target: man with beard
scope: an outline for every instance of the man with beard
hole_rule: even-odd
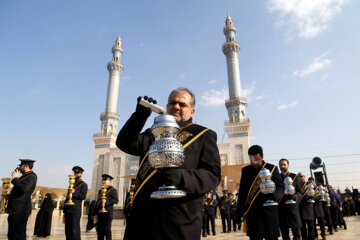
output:
[[[82,201],[86,199],[86,196],[88,188],[87,184],[81,179],[84,171],[81,167],[76,166],[71,169],[74,173],[76,181],[73,189],[69,189],[69,193],[72,193],[72,201],[76,204],[72,206],[65,206],[69,199],[69,196],[66,198],[64,207],[65,223],[65,234],[67,240],[81,240],[80,231],[80,222],[82,206]]]
[[[18,159],[22,162],[18,165],[20,166],[14,170],[11,175],[13,187],[10,193],[7,206],[6,211],[9,214],[8,219],[8,240],[26,240],[26,229],[28,218],[31,213],[32,208],[31,201],[31,196],[36,186],[37,176],[32,170],[35,161],[30,159]],[[19,171],[23,175],[19,178]]]
[[[280,235],[279,229],[278,208],[276,205],[268,206],[262,206],[268,200],[278,201],[284,192],[284,185],[278,170],[276,166],[268,163],[263,160],[263,150],[261,146],[257,145],[253,145],[248,150],[251,165],[242,168],[236,217],[237,223],[241,223],[241,219],[245,219],[243,225],[244,231],[247,230],[247,234],[250,238],[250,240],[267,239],[277,239]],[[276,188],[275,192],[268,194],[261,193],[259,188],[261,180],[259,176],[261,170],[267,168],[272,174],[271,180],[275,183]]]
[[[97,225],[97,229],[96,227],[97,232],[98,240],[103,240],[105,236],[107,240],[111,240],[112,238],[111,226],[113,218],[113,208],[114,204],[118,203],[118,193],[116,189],[112,186],[110,185],[113,178],[113,177],[107,174],[103,174],[102,177],[102,184],[103,186],[107,186],[106,189],[107,189],[106,194],[106,198],[101,198],[102,194],[102,190],[100,189],[98,194],[98,198],[96,203]],[[101,212],[101,210],[104,205],[106,212]]]
[[[124,238],[125,240],[134,239],[200,239],[201,231],[201,213],[204,194],[217,186],[221,178],[220,167],[220,158],[216,141],[217,137],[215,132],[197,124],[192,123],[192,117],[195,111],[195,95],[188,88],[177,88],[171,92],[168,98],[167,113],[175,118],[180,130],[177,135],[178,141],[183,145],[185,158],[183,165],[177,168],[153,169],[148,160],[148,149],[155,139],[149,128],[145,132],[140,133],[151,113],[151,109],[138,103],[135,111],[120,131],[115,144],[124,152],[141,157],[136,182],[136,187],[131,212],[128,218]],[[176,187],[186,192],[186,196],[180,198],[154,199],[150,198],[151,193],[163,185]]]
[[[295,189],[295,193],[292,195],[285,195],[284,193],[279,202],[279,222],[281,234],[283,240],[290,240],[289,232],[289,228],[291,228],[293,237],[294,240],[300,240],[300,235],[301,219],[298,206],[296,202],[302,196],[301,190],[300,181],[296,174],[288,172],[289,166],[289,161],[286,159],[281,159],[279,162],[279,167],[281,171],[281,177],[283,181],[287,177],[291,178],[293,182],[292,184]],[[285,202],[289,200],[293,200],[295,204],[288,204]]]
[[[299,209],[302,222],[301,233],[302,239],[307,240],[312,240],[315,238],[314,225],[314,205],[310,200],[313,198],[307,195],[308,186],[304,173],[299,172],[298,175],[300,179],[300,184],[302,191],[302,195],[300,199],[298,201]]]

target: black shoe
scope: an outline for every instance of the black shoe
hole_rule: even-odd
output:
[[[335,228],[334,231],[337,232],[338,232],[338,228]]]
[[[216,232],[214,232],[213,235],[214,237],[216,234]]]
[[[344,230],[347,230],[347,225],[344,225]]]
[[[202,237],[207,237],[206,233],[204,233],[203,232]]]
[[[220,232],[222,233],[226,233],[226,231],[222,231],[224,232]]]

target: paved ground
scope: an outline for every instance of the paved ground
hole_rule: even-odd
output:
[[[348,230],[341,229],[333,235],[327,235],[327,240],[339,240],[360,239],[360,215],[355,217],[345,218],[348,225]],[[58,215],[58,211],[54,211],[53,218],[51,233],[53,234],[46,239],[52,239],[56,240],[65,239],[64,229],[64,225],[62,223],[62,217]],[[206,240],[214,240],[235,239],[237,240],[248,239],[243,232],[238,232],[234,233],[221,234],[221,222],[218,218],[216,221],[216,228],[217,236],[211,236],[213,235],[201,239]],[[114,220],[112,225],[113,237],[114,240],[121,240],[124,233],[124,224],[123,220]],[[0,239],[7,239],[7,214],[0,214]],[[81,226],[82,231],[81,235],[82,239],[96,239],[96,234],[95,229],[88,233],[84,232],[87,220],[86,216],[82,217]],[[33,232],[36,213],[33,213],[30,217],[28,222],[27,231],[27,240],[39,239],[32,236]]]

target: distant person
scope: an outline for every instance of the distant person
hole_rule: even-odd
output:
[[[19,167],[14,170],[11,175],[13,187],[10,193],[7,206],[6,211],[9,214],[8,219],[8,240],[26,240],[26,229],[28,218],[31,213],[32,207],[31,200],[31,196],[36,186],[37,176],[32,170],[35,161],[30,159],[20,159],[21,163],[20,162]],[[19,172],[23,174],[19,178]]]
[[[230,224],[230,228],[231,226],[233,227],[233,231],[236,232],[237,228],[236,219],[236,215],[237,203],[235,199],[234,200],[234,196],[233,193],[228,193],[230,200],[230,220],[231,218]]]
[[[95,209],[96,201],[94,200],[92,200],[89,206],[88,219],[86,228],[86,232],[91,232],[89,231],[95,227],[94,219],[95,213]]]
[[[300,181],[302,191],[302,195],[298,202],[302,222],[301,233],[302,239],[314,239],[315,237],[314,221],[315,221],[314,207],[314,203],[310,201],[313,197],[307,195],[308,187],[308,183],[306,180],[305,174],[300,172],[298,174]]]
[[[72,194],[72,201],[76,204],[73,206],[66,206],[66,202],[67,203],[69,199],[68,195],[65,201],[64,207],[65,223],[65,234],[67,240],[81,240],[80,229],[80,222],[82,211],[81,213],[82,207],[82,201],[86,199],[86,196],[88,188],[87,184],[81,179],[84,171],[81,167],[75,165],[72,169],[76,178],[75,184],[74,185],[74,189],[69,190]]]
[[[319,237],[318,236],[318,232],[316,226],[316,219],[317,221],[321,232],[321,236],[323,240],[326,240],[325,229],[325,225],[324,218],[325,220],[325,215],[322,204],[322,198],[319,194],[319,189],[317,184],[316,183],[314,178],[313,177],[309,177],[308,180],[308,182],[313,184],[315,193],[315,196],[314,201],[315,199],[314,208],[314,228],[315,238]]]
[[[220,197],[219,204],[220,211],[222,223],[223,233],[231,232],[231,218],[230,214],[231,206],[230,199],[228,195],[228,190],[223,190],[223,195],[224,196]]]
[[[51,194],[47,193],[41,205],[39,212],[37,213],[34,230],[34,235],[40,237],[45,237],[50,236],[51,232],[52,217],[54,206],[54,205]]]
[[[113,177],[107,174],[103,174],[102,177],[102,185],[107,185],[107,189],[105,197],[107,198],[101,198],[102,194],[100,189],[98,194],[98,198],[96,204],[97,226],[96,231],[97,229],[97,232],[98,240],[102,240],[106,237],[107,240],[111,240],[112,238],[111,226],[113,218],[113,206],[118,203],[118,193],[116,189],[112,186],[110,185],[113,178]],[[104,205],[106,212],[101,212],[101,210]]]
[[[263,160],[263,150],[261,146],[257,145],[253,145],[248,149],[248,153],[251,165],[242,168],[236,217],[237,223],[241,223],[241,219],[244,219],[244,224],[243,228],[245,229],[245,224],[247,227],[247,234],[250,238],[250,240],[266,239],[277,239],[280,235],[278,213],[278,206],[262,206],[268,200],[278,201],[284,192],[284,186],[278,168],[274,165],[268,163]],[[276,189],[274,193],[264,194],[260,192],[260,184],[261,180],[259,176],[261,170],[266,169],[273,173],[271,179],[275,184]]]
[[[125,220],[125,222],[130,213],[133,200],[135,191],[135,179],[131,179],[130,190],[131,191],[127,192],[125,200],[125,204],[124,211],[123,210]]]

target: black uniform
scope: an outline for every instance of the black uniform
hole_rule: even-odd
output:
[[[341,203],[338,195],[333,190],[329,190],[330,204],[331,205],[330,208],[331,217],[332,221],[332,225],[335,232],[339,231],[338,230],[338,226],[337,228],[339,221],[339,204],[341,208]]]
[[[238,203],[236,216],[238,224],[240,222],[240,218],[246,214],[247,235],[252,239],[260,239],[264,238],[269,239],[276,239],[280,236],[278,214],[277,206],[262,206],[268,200],[278,201],[284,192],[284,186],[277,167],[264,161],[263,160],[262,166],[256,169],[250,165],[243,168],[240,183]],[[253,188],[255,192],[254,196],[258,196],[253,198],[252,197],[253,202],[247,200],[248,198],[250,189],[254,181],[263,167],[273,171],[271,179],[275,183],[276,187],[275,192],[267,195],[260,193],[258,184],[254,184]],[[256,195],[257,191],[259,195]],[[250,210],[248,211],[250,205]],[[258,183],[260,183],[260,179]]]
[[[223,233],[230,232],[231,232],[231,218],[230,213],[231,207],[230,198],[227,196],[221,196],[220,199],[219,204],[221,217],[222,221]]]
[[[107,189],[105,208],[108,211],[105,213],[98,212],[102,209],[101,196],[101,190],[100,190],[98,195],[98,199],[96,203],[97,225],[97,230],[98,240],[103,240],[105,236],[107,240],[111,240],[112,238],[111,226],[113,218],[113,205],[118,203],[118,193],[117,191],[114,187],[110,186]]]
[[[72,194],[72,201],[76,204],[73,206],[64,206],[65,224],[65,229],[66,239],[69,240],[79,240],[81,239],[80,234],[80,222],[82,205],[82,201],[86,199],[86,195],[87,193],[88,187],[86,183],[80,179],[75,181],[74,188],[75,192],[73,193]],[[68,196],[65,201],[65,205],[69,199]]]
[[[326,224],[328,227],[328,232],[331,234],[333,234],[332,229],[332,221],[331,216],[330,207],[327,202],[323,201],[325,202],[322,202],[323,209],[324,215],[324,219],[326,223]]]
[[[216,141],[216,133],[192,122],[191,117],[188,121],[178,123],[181,128],[177,137],[182,144],[189,143],[184,150],[185,157],[183,165],[176,169],[161,170],[157,172],[151,167],[146,157],[149,147],[154,141],[154,137],[148,129],[144,132],[139,134],[151,112],[145,110],[140,106],[137,110],[130,118],[121,130],[116,141],[116,145],[123,151],[129,154],[140,156],[140,161],[144,160],[139,169],[137,176],[136,189],[138,192],[134,196],[131,212],[128,218],[124,238],[125,240],[132,239],[200,239],[202,218],[201,213],[204,194],[217,186],[221,178],[220,167],[220,158]],[[150,194],[158,189],[168,179],[163,175],[170,172],[173,182],[167,184],[173,184],[187,193],[186,197],[170,199],[151,199]],[[189,139],[195,139],[190,144]]]
[[[32,209],[31,196],[36,186],[37,179],[37,175],[32,171],[28,171],[23,174],[20,178],[14,178],[11,182],[13,186],[12,190],[11,190],[6,211],[9,214],[8,219],[8,240],[26,240],[26,231],[27,221]]]
[[[129,215],[131,210],[132,202],[134,195],[134,191],[130,191],[128,192],[127,192],[125,200],[125,204],[123,212],[125,216],[126,219]]]
[[[218,204],[216,199],[216,195],[214,194],[211,199],[207,199],[208,204],[206,205],[205,212],[207,218],[207,222],[206,225],[207,225],[206,229],[208,236],[210,233],[210,222],[211,224],[212,235],[216,235],[216,228],[215,224],[216,210]]]
[[[290,239],[289,232],[289,228],[292,228],[293,240],[297,239],[300,240],[300,236],[301,220],[299,209],[297,203],[293,204],[285,204],[286,201],[291,199],[297,202],[300,198],[302,194],[301,189],[300,181],[296,174],[292,173],[285,174],[281,174],[283,181],[287,176],[291,177],[293,181],[292,185],[294,186],[295,190],[295,194],[291,195],[287,195],[283,194],[282,198],[280,200],[278,209],[279,213],[279,222],[281,234],[283,240]]]
[[[315,195],[314,212],[314,218],[315,216],[314,225],[315,237],[319,236],[318,235],[317,229],[316,226],[316,219],[317,219],[319,227],[320,227],[322,239],[326,239],[325,230],[325,221],[324,223],[325,214],[323,208],[322,201],[319,200],[321,200],[321,196],[319,194],[318,185],[315,189],[316,197]]]
[[[233,231],[236,232],[236,215],[237,203],[235,199],[231,199],[233,200],[230,200],[230,220],[231,218],[230,225],[230,229],[232,225],[233,227]]]
[[[311,240],[315,238],[314,225],[314,204],[310,202],[308,202],[308,200],[313,198],[307,195],[307,182],[305,182],[301,184],[302,190],[302,196],[299,201],[299,208],[302,221],[301,233],[302,237],[303,240],[311,239]]]

